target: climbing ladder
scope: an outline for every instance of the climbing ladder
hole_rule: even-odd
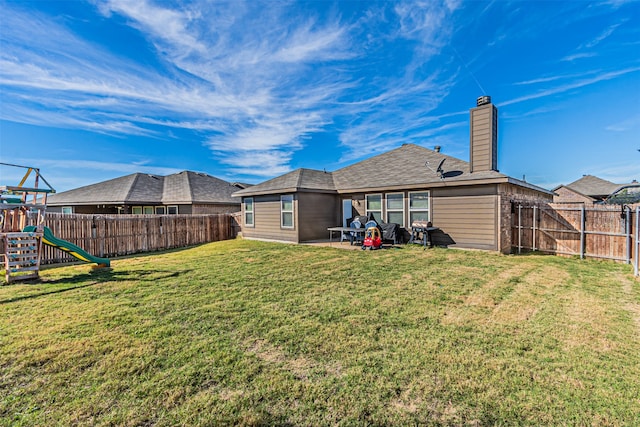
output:
[[[42,241],[42,233],[32,232],[29,233],[17,232],[1,234],[4,242],[4,253],[5,279],[8,284],[18,280],[23,280],[36,279],[39,277],[40,257]]]
[[[42,246],[43,230],[46,208],[47,195],[56,192],[41,175],[39,169],[35,168],[15,165],[0,162],[0,166],[18,167],[27,169],[26,173],[18,185],[6,185],[0,186],[0,259],[5,270],[5,279],[8,284],[20,280],[38,279],[39,275],[40,258]],[[35,172],[34,184],[31,188],[24,185],[32,172]],[[35,231],[23,232],[24,228],[30,225],[35,227]],[[38,187],[41,180],[48,188]]]

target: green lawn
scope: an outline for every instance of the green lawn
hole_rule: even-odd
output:
[[[412,247],[369,252],[236,240],[178,251],[114,260],[110,271],[91,271],[87,264],[42,270],[42,283],[0,286],[0,425],[519,425],[640,425],[640,284],[629,265],[546,256],[505,256],[493,253]]]

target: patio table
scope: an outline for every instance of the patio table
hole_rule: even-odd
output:
[[[339,232],[340,234],[345,233],[355,233],[357,237],[357,235],[362,234],[363,238],[366,230],[365,228],[340,227],[329,227],[327,230],[329,231],[330,241],[330,245],[332,242],[332,237],[334,232]],[[353,240],[354,239],[351,239],[351,244]]]

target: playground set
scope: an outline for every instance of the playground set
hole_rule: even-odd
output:
[[[0,185],[0,238],[6,283],[10,283],[21,280],[30,280],[39,278],[40,263],[43,243],[69,253],[73,256],[85,262],[94,262],[103,267],[107,267],[111,264],[108,259],[95,257],[89,254],[79,247],[69,242],[55,237],[49,228],[44,226],[46,212],[47,196],[56,192],[41,174],[38,168],[16,165],[0,162],[0,166],[26,169],[26,173],[18,185]],[[33,186],[24,186],[31,175],[33,180]]]

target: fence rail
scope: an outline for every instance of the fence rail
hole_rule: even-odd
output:
[[[640,208],[595,208],[546,206],[542,207],[517,205],[512,216],[512,240],[514,248],[519,254],[523,251],[536,251],[564,255],[615,260],[634,264],[635,275],[638,275],[639,251],[640,247],[638,226],[640,213]]]
[[[47,213],[44,225],[50,228],[56,237],[69,241],[95,256],[108,258],[118,256],[183,247],[234,238],[237,233],[235,219],[229,214],[191,215],[109,215],[69,214]],[[56,248],[43,246],[41,264],[47,264],[76,261],[72,256]],[[0,248],[1,253],[5,248]]]

